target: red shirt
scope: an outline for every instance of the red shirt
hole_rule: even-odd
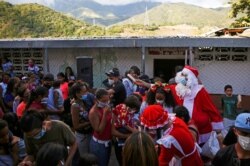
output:
[[[40,111],[45,109],[44,105],[40,102],[33,101],[29,107],[28,109],[30,110],[33,109]]]
[[[129,112],[128,112],[125,104],[121,104],[117,105],[113,110],[113,113],[116,117],[114,124],[116,128],[122,127],[126,125],[130,125],[128,126],[133,127],[132,118],[133,120],[133,114],[132,114]]]
[[[17,114],[18,118],[21,118],[25,109],[26,105],[27,104],[22,101],[18,106],[17,109]]]
[[[68,92],[69,94],[68,90],[69,92],[68,87],[68,82],[65,82],[61,84],[60,87],[61,90],[63,95],[63,99],[66,100],[68,97]]]
[[[111,111],[110,114],[109,112],[107,116],[106,114],[106,120],[107,122],[105,127],[102,133],[97,133],[99,132],[94,131],[93,135],[96,139],[104,141],[108,141],[111,140],[112,136],[111,131],[111,127],[112,129],[111,122],[112,118]],[[101,108],[100,108],[97,110],[99,114],[100,124],[103,117],[103,111],[105,111]]]

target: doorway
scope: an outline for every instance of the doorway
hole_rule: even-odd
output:
[[[175,77],[175,67],[178,66],[184,66],[185,64],[185,59],[154,59],[154,77],[159,77],[163,79],[166,83],[168,82],[170,78]]]
[[[92,89],[93,85],[93,58],[87,57],[76,57],[77,63],[76,61],[77,67],[77,79],[80,79],[89,84]]]

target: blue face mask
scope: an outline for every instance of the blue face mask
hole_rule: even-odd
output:
[[[180,81],[180,83],[184,85],[185,87],[187,83],[187,81],[185,77],[184,77],[182,77]]]
[[[82,96],[82,100],[87,100],[87,94],[83,95]]]
[[[33,137],[33,139],[39,140],[40,139],[45,135],[46,131],[46,130],[42,128],[40,132],[38,134]]]

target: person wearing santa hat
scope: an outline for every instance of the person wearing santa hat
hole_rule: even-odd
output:
[[[219,112],[213,103],[208,93],[204,87],[203,85],[199,84],[198,75],[199,74],[197,69],[193,67],[189,66],[185,66],[181,72],[177,73],[175,80],[177,84],[174,89],[176,94],[177,94],[176,98],[179,103],[179,104],[184,106],[188,109],[190,117],[191,117],[197,126],[199,131],[200,135],[198,143],[201,145],[205,143],[209,138],[212,131],[213,130],[219,132],[224,128],[222,118]]]
[[[188,165],[202,166],[203,164],[199,154],[198,149],[192,136],[188,129],[186,124],[180,119],[164,111],[162,107],[158,105],[149,105],[140,116],[141,125],[147,128],[147,132],[154,130],[161,130],[161,138],[157,142],[160,146],[160,153],[158,158],[159,166],[171,165],[190,166]],[[152,136],[152,132],[148,133]]]

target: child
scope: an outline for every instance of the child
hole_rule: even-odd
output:
[[[138,112],[140,107],[141,102],[139,98],[138,97],[134,95],[131,95],[127,97],[124,103],[125,104],[120,104],[115,107],[113,111],[114,117],[114,126],[116,130],[123,134],[130,134],[135,130],[136,126],[136,122],[134,119],[134,114]],[[118,137],[116,137],[115,148],[116,157],[120,165],[122,164],[122,147],[123,147],[126,140],[126,138]]]
[[[231,128],[230,127],[234,125],[237,114],[237,106],[238,102],[237,95],[233,95],[233,89],[231,85],[226,85],[224,88],[224,90],[225,94],[223,95],[221,99],[222,109],[222,113],[224,126],[227,131]]]

